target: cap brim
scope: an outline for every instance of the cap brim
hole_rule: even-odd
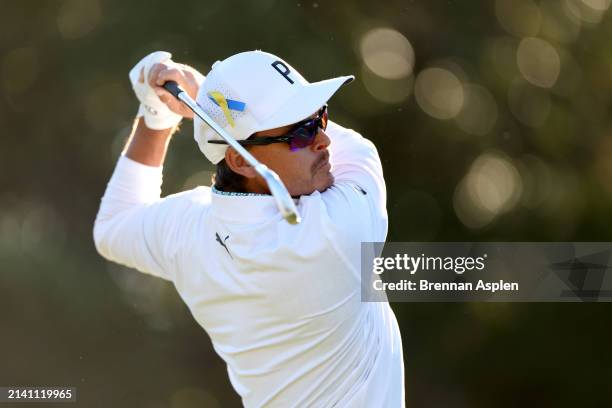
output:
[[[354,75],[339,77],[309,84],[301,89],[300,91],[286,102],[283,107],[272,116],[261,123],[261,128],[254,130],[257,132],[281,127],[293,124],[302,120],[310,116],[319,110],[337,91],[341,86],[349,83],[354,80]]]

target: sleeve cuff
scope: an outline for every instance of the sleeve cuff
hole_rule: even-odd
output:
[[[129,158],[122,153],[118,161],[117,165],[117,169],[121,167],[124,171],[135,174],[141,174],[149,176],[161,176],[163,170],[163,166],[151,166],[143,164]]]
[[[163,166],[155,167],[146,165],[135,161],[122,154],[118,161],[114,172],[109,184],[111,191],[120,192],[125,198],[130,197],[129,201],[142,202],[150,202],[158,200],[161,194],[162,176]]]

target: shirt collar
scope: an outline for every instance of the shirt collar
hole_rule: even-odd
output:
[[[212,186],[211,189],[211,210],[214,215],[226,221],[247,222],[252,222],[275,219],[281,220],[282,216],[278,210],[275,199],[272,195],[264,194],[227,192],[221,191]],[[294,203],[298,205],[299,199],[294,199]]]
[[[211,191],[216,194],[224,195],[229,196],[269,196],[266,194],[255,193],[245,192],[227,192],[220,190],[218,190],[214,185],[212,186],[211,187]]]

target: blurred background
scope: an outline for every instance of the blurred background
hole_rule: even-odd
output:
[[[511,0],[471,1],[440,0],[228,1],[217,0],[180,2],[99,0],[3,1],[0,17],[0,166],[0,385],[69,385],[78,387],[78,407],[239,407],[239,400],[229,384],[224,363],[216,355],[205,332],[195,323],[171,284],[104,261],[93,249],[92,226],[100,199],[138,107],[128,80],[128,70],[141,58],[153,50],[170,50],[176,59],[207,73],[213,63],[240,51],[260,49],[280,55],[312,81],[353,73],[358,79],[331,99],[331,118],[374,141],[382,157],[389,193],[390,241],[612,241],[612,18],[608,11],[611,0]],[[612,366],[610,347],[612,305],[603,304],[398,304],[393,304],[402,332],[405,359],[407,403],[413,407],[609,407]],[[191,123],[186,123],[173,141],[165,167],[164,195],[210,183],[211,167],[193,141]]]

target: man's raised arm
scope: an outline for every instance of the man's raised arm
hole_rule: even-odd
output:
[[[332,172],[337,187],[349,187],[344,189],[342,194],[338,194],[339,190],[331,189],[328,195],[330,213],[337,222],[345,221],[347,231],[352,238],[364,241],[384,241],[387,233],[386,189],[382,165],[377,149],[373,143],[353,130],[344,128],[335,123],[330,121],[326,132],[331,139],[330,150],[330,161],[332,165]],[[364,224],[359,228],[355,229],[359,224]],[[357,224],[354,220],[361,220]]]
[[[172,62],[168,53],[156,52],[144,58],[130,71],[130,79],[137,97],[141,103],[139,114],[125,148],[117,164],[102,200],[94,225],[94,239],[97,251],[107,259],[168,279],[172,278],[169,265],[176,249],[177,239],[180,232],[180,218],[185,216],[189,200],[161,199],[162,167],[172,135],[183,117],[192,118],[191,112],[161,87],[165,81],[177,81],[191,95],[195,96],[204,77],[192,68]],[[171,218],[175,222],[167,222]]]

